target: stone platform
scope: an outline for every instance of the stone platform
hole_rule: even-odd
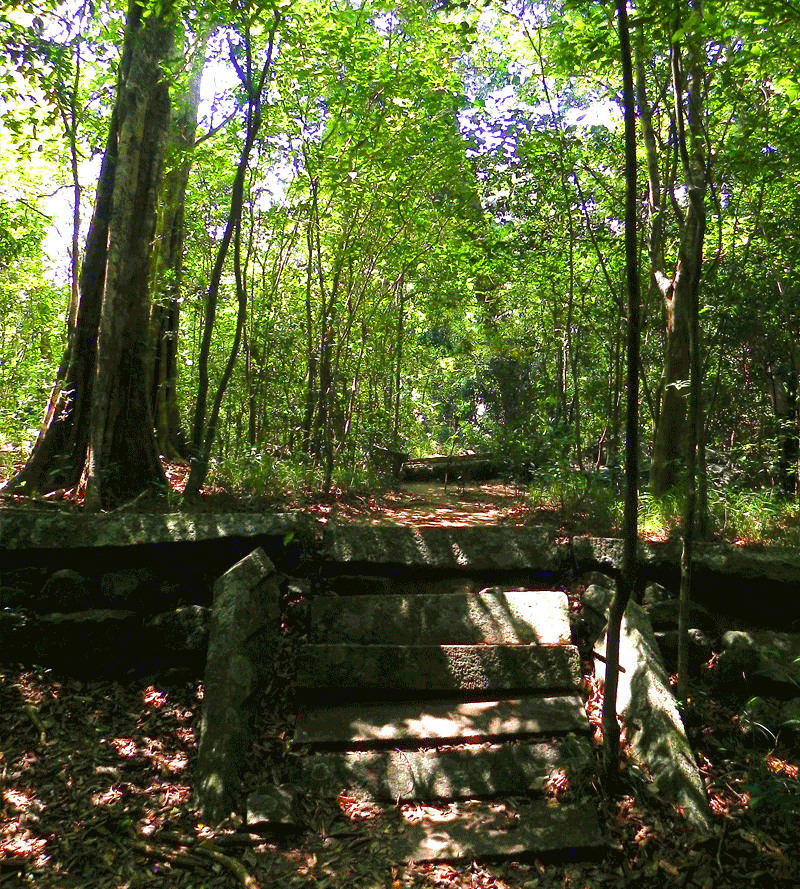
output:
[[[352,595],[319,595],[311,602],[308,642],[301,645],[296,655],[298,704],[290,785],[310,798],[355,798],[378,803],[468,801],[513,796],[525,800],[524,812],[511,823],[488,807],[469,808],[445,824],[426,821],[401,825],[387,835],[385,854],[394,861],[423,860],[564,852],[586,855],[604,844],[594,807],[559,807],[540,798],[551,783],[573,780],[593,770],[588,720],[579,694],[580,666],[578,650],[572,645],[566,594],[551,590],[490,588],[463,592],[365,594],[370,579],[363,577]],[[252,799],[252,822],[271,807],[269,793]]]

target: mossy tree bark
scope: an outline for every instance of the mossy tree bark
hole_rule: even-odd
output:
[[[702,60],[693,47],[696,39],[687,37],[690,51],[688,72],[684,71],[676,43],[672,48],[672,119],[679,162],[671,169],[682,172],[683,182],[679,183],[674,171],[664,188],[659,172],[659,151],[652,121],[652,110],[646,94],[643,36],[640,28],[636,45],[637,91],[648,172],[649,254],[651,273],[648,295],[659,293],[663,304],[665,347],[663,371],[658,390],[661,402],[655,406],[655,427],[650,477],[651,489],[658,497],[673,488],[678,481],[681,461],[686,453],[686,421],[691,361],[690,355],[691,317],[702,266],[705,225],[705,199],[707,184],[703,122],[703,79]],[[678,257],[671,274],[665,272],[665,208],[668,197],[676,215],[680,234]],[[685,188],[689,200],[684,214],[675,195],[679,185]],[[657,97],[657,101],[667,101],[668,95]]]
[[[45,417],[45,423],[26,466],[6,484],[6,490],[32,494],[85,485],[87,508],[97,510],[130,499],[152,486],[167,487],[158,456],[147,389],[149,288],[148,269],[169,116],[169,94],[160,66],[171,56],[174,30],[163,7],[159,15],[130,0],[116,95],[80,277],[80,304]]]
[[[193,159],[198,117],[201,78],[205,60],[206,38],[200,38],[192,54],[188,87],[175,99],[167,151],[168,164],[161,193],[153,270],[153,300],[150,323],[154,344],[154,360],[151,379],[151,398],[157,445],[160,454],[169,459],[189,458],[189,443],[181,422],[177,396],[177,365],[184,244],[185,240],[185,196]]]

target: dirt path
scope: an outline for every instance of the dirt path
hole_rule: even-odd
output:
[[[450,485],[446,491],[442,483],[430,482],[405,483],[398,489],[373,500],[354,503],[348,498],[331,505],[329,520],[348,521],[356,519],[374,524],[393,524],[423,526],[445,526],[456,527],[504,524],[525,524],[528,513],[525,503],[525,491],[511,484],[498,482],[475,483],[462,489]]]

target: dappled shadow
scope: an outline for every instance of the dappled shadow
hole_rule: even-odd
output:
[[[541,572],[560,572],[571,566],[570,548],[557,542],[553,533],[546,530],[490,526],[483,527],[399,526],[376,525],[366,526],[332,524],[325,527],[322,536],[323,555],[339,565],[355,564],[378,565],[396,564],[412,567],[432,567],[461,570],[484,571],[537,568]]]
[[[312,609],[312,642],[302,647],[298,658],[297,689],[308,705],[301,708],[295,731],[295,744],[312,746],[314,752],[299,760],[296,782],[311,793],[333,797],[346,790],[381,800],[440,799],[526,793],[543,788],[552,772],[586,763],[589,749],[586,741],[576,747],[551,739],[571,733],[585,734],[589,728],[576,687],[579,671],[577,651],[569,645],[569,626],[564,593],[494,588],[475,593],[317,597]],[[339,706],[314,706],[333,697]]]

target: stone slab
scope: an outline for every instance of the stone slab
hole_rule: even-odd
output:
[[[619,662],[625,672],[620,672],[617,699],[617,711],[626,721],[629,747],[632,757],[646,765],[658,793],[671,803],[682,807],[686,819],[698,834],[711,834],[714,829],[703,780],[698,771],[693,750],[689,744],[652,627],[644,609],[631,600],[626,608],[621,627]],[[606,665],[597,659],[594,674],[604,683]],[[607,641],[605,637],[596,650],[604,657]],[[593,608],[599,605],[599,593],[595,598]],[[613,592],[608,590],[608,604],[613,597]]]
[[[550,774],[563,770],[568,776],[589,763],[590,747],[588,740],[569,736],[555,741],[499,745],[467,746],[445,750],[406,750],[314,753],[298,756],[296,786],[316,796],[335,797],[342,792],[377,801],[393,801],[411,799],[452,799],[501,795],[522,795],[543,789]]]
[[[571,565],[569,547],[556,544],[553,533],[531,529],[502,527],[354,526],[330,524],[322,531],[322,555],[331,561],[341,563],[397,564],[408,566],[488,571],[516,569],[560,573]]]
[[[3,509],[0,513],[0,546],[11,549],[100,547],[210,540],[227,537],[282,537],[313,534],[313,519],[300,513],[283,513],[270,515],[237,513],[196,515],[180,513],[150,514],[115,513],[96,515],[68,512],[43,513],[39,511],[20,509]]]
[[[761,549],[721,543],[697,543],[693,545],[692,562],[693,569],[702,569],[710,575],[735,579],[739,587],[746,580],[784,584],[800,584],[800,554],[795,550],[784,548]],[[579,568],[591,568],[597,566],[607,569],[622,570],[623,541],[619,538],[575,537],[572,544],[572,551]],[[641,570],[678,569],[680,563],[681,543],[678,539],[663,543],[652,543],[640,541],[637,546],[637,560]]]
[[[194,777],[196,799],[206,822],[217,825],[236,808],[246,756],[250,748],[255,690],[271,677],[269,654],[276,651],[280,633],[280,591],[275,577],[273,564],[261,549],[257,549],[219,578],[215,584],[205,677],[205,690],[201,712],[198,751]]]
[[[394,704],[366,704],[312,709],[299,713],[293,738],[296,744],[382,744],[436,739],[440,742],[455,742],[495,740],[508,737],[588,732],[588,720],[579,695],[534,697],[512,700],[455,703],[450,701],[405,702]]]
[[[406,644],[428,645],[439,644],[567,644],[571,641],[567,597],[562,591],[544,591],[487,589],[473,594],[405,595],[318,597],[311,604],[311,625],[315,640],[319,642]]]
[[[424,646],[321,644],[309,644],[301,647],[297,654],[297,686],[300,691],[335,689],[339,692],[362,690],[431,691],[533,689],[574,689],[580,682],[580,662],[578,650],[573,646],[506,645]]]
[[[544,800],[538,800],[525,807],[517,820],[511,820],[506,815],[488,811],[464,812],[444,823],[427,821],[404,824],[390,839],[391,856],[395,863],[414,861],[451,861],[529,855],[545,855],[557,852],[575,852],[601,849],[605,843],[595,808],[589,805],[569,804],[552,807]]]

